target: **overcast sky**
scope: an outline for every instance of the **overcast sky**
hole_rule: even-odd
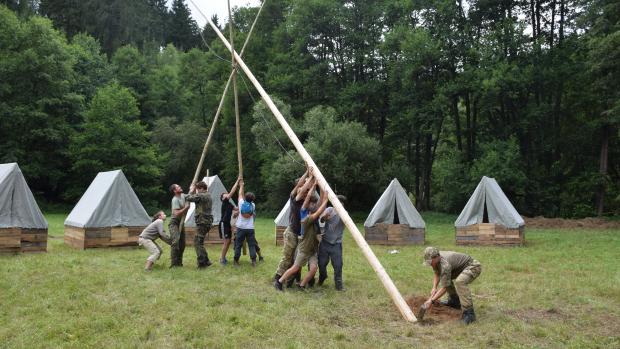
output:
[[[217,14],[220,20],[220,25],[228,21],[228,13],[227,0],[193,0],[199,8],[201,12],[210,18],[213,14]],[[237,7],[256,6],[260,6],[260,0],[230,0],[231,8]],[[192,15],[202,29],[207,21],[203,18],[190,1],[186,1],[187,4],[192,12]]]

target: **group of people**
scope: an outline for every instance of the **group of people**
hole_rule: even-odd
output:
[[[281,258],[272,283],[276,290],[283,291],[285,286],[291,288],[296,280],[296,287],[303,290],[314,286],[315,274],[319,271],[318,286],[322,285],[328,277],[327,266],[331,260],[334,276],[334,283],[337,290],[343,290],[342,269],[343,265],[342,246],[344,224],[334,207],[328,207],[328,197],[327,192],[317,193],[317,180],[311,167],[307,167],[306,172],[297,180],[289,198],[289,224],[284,233],[284,244]],[[145,270],[149,271],[163,251],[156,242],[158,238],[171,245],[171,267],[183,266],[183,254],[185,247],[185,234],[183,223],[191,202],[195,203],[195,222],[198,230],[194,240],[198,268],[206,268],[212,264],[203,243],[213,223],[212,200],[206,183],[202,181],[191,186],[189,194],[184,194],[182,187],[175,183],[169,188],[173,196],[171,203],[172,215],[169,225],[169,237],[164,230],[165,213],[161,210],[155,214],[152,221],[139,236],[139,244],[150,252],[145,265]],[[433,267],[434,275],[430,296],[424,305],[428,312],[447,292],[448,299],[438,303],[463,310],[462,321],[468,325],[476,320],[471,293],[468,286],[481,274],[481,263],[466,254],[449,251],[440,251],[434,247],[427,247],[424,251],[424,265]],[[235,229],[234,250],[234,263],[238,266],[244,241],[247,241],[252,266],[256,266],[256,259],[263,260],[255,237],[254,222],[256,217],[255,196],[252,192],[245,193],[243,179],[239,178],[228,193],[221,194],[221,219],[218,230],[224,242],[219,262],[225,266],[228,262],[226,257]],[[231,200],[238,188],[238,206]],[[308,270],[305,276],[301,279],[301,271],[307,264]],[[346,198],[338,194],[339,201],[344,205]],[[319,222],[325,223],[322,230]]]
[[[160,258],[162,250],[155,240],[160,239],[171,246],[170,267],[183,267],[183,256],[185,248],[185,232],[184,221],[191,202],[195,203],[194,217],[197,229],[194,239],[194,246],[197,258],[197,268],[202,269],[212,265],[204,245],[205,238],[212,226],[213,220],[212,208],[213,204],[207,185],[203,180],[191,185],[189,194],[185,194],[181,186],[177,184],[170,185],[170,191],[173,196],[171,202],[171,210],[172,214],[169,224],[169,236],[164,232],[164,222],[167,215],[162,211],[157,212],[152,218],[152,223],[147,226],[139,236],[138,243],[150,252],[145,265],[145,270],[150,271],[155,261]],[[237,232],[234,247],[234,264],[238,266],[243,244],[247,242],[252,265],[256,266],[256,259],[263,260],[259,246],[256,241],[254,227],[254,221],[256,216],[255,195],[251,192],[245,193],[243,179],[239,178],[233,186],[230,192],[221,194],[221,220],[218,226],[219,235],[223,240],[220,262],[223,266],[229,262],[226,257],[232,241],[233,232]],[[238,199],[239,206],[235,206],[232,197],[239,188]]]
[[[318,285],[321,286],[327,278],[327,265],[331,261],[334,272],[335,286],[337,290],[343,290],[342,272],[343,263],[342,252],[342,239],[344,228],[344,224],[332,206],[328,208],[328,195],[324,192],[317,196],[317,181],[313,174],[312,168],[308,168],[306,172],[297,180],[289,198],[289,223],[283,235],[284,243],[281,258],[274,277],[274,286],[278,291],[283,291],[285,283],[290,288],[294,281],[298,279],[297,288],[304,289],[313,286],[317,269],[319,273]],[[300,272],[305,265],[308,265],[308,272],[302,280]],[[339,194],[338,199],[343,205],[347,198]],[[325,226],[322,231],[319,222],[324,222]]]

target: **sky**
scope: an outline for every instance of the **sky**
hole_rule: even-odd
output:
[[[206,16],[210,17],[214,14],[217,14],[220,20],[220,25],[228,21],[228,9],[227,0],[192,0]],[[237,7],[256,6],[260,6],[260,0],[230,0],[231,8]],[[192,12],[192,16],[201,28],[206,24],[206,21],[195,8],[191,1],[187,0],[186,3]]]

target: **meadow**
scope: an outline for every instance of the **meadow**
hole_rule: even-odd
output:
[[[427,325],[405,323],[375,275],[349,235],[344,242],[344,292],[334,291],[332,278],[307,292],[288,290],[283,293],[276,292],[270,283],[281,254],[273,239],[273,220],[266,218],[257,219],[257,237],[266,259],[254,269],[244,255],[240,267],[215,265],[205,270],[196,270],[194,247],[187,247],[183,269],[169,269],[169,247],[162,243],[165,252],[151,273],[143,272],[147,252],[141,248],[77,250],[65,246],[62,239],[64,214],[46,214],[49,224],[48,253],[0,256],[0,348],[250,348],[403,348],[407,347],[470,348],[619,348],[620,339],[620,230],[526,229],[527,246],[515,248],[485,247],[457,247],[454,243],[453,216],[434,213],[423,214],[427,224],[426,245],[469,253],[483,264],[483,273],[472,285],[478,321],[468,327],[456,321]],[[399,253],[391,254],[392,247],[373,246],[374,251],[404,296],[427,294],[431,289],[432,270],[421,265],[423,246],[397,247]],[[211,259],[217,261],[220,245],[207,246]]]

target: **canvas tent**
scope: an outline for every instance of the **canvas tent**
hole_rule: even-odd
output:
[[[9,253],[22,252],[42,252],[46,251],[47,245],[48,225],[33,196],[17,163],[9,163],[5,164],[0,164],[0,253],[5,252]]]
[[[81,249],[95,247],[135,246],[139,235],[146,225],[150,224],[151,220],[125,176],[121,170],[116,170],[105,172],[100,171],[64,222],[65,228],[64,240],[66,244]]]
[[[212,203],[213,226],[205,240],[206,243],[214,244],[215,243],[222,243],[223,241],[219,236],[218,228],[217,227],[221,219],[221,209],[222,203],[220,199],[221,194],[228,192],[218,175],[211,176],[205,177],[202,179],[208,185],[208,191],[211,195]],[[194,218],[195,204],[191,202],[190,208],[187,212],[184,225],[186,233],[186,244],[193,245],[194,239],[197,229]],[[234,202],[231,198],[231,201],[234,206]]]
[[[284,232],[289,225],[290,207],[290,202],[291,201],[287,200],[285,205],[279,213],[274,221],[275,225],[275,240],[277,246],[283,244],[283,236]]]
[[[484,176],[455,222],[457,244],[512,245],[522,244],[524,240],[524,221],[504,193],[495,179]]]
[[[390,245],[395,244],[423,244],[425,233],[425,223],[407,195],[405,191],[397,179],[393,179],[375,205],[364,223],[366,239],[369,243]]]

